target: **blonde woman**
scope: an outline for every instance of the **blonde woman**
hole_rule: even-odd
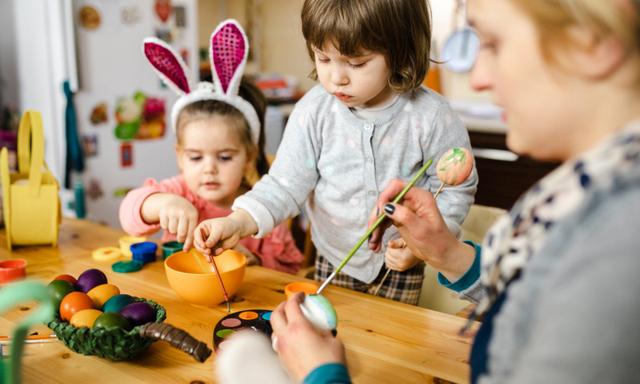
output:
[[[477,304],[476,315],[485,315],[471,352],[472,383],[636,383],[640,373],[640,328],[637,324],[640,314],[640,250],[640,36],[639,0],[469,0],[468,18],[480,35],[482,48],[470,80],[475,89],[492,91],[495,102],[504,108],[510,150],[542,160],[562,161],[562,165],[525,193],[510,212],[491,229],[482,245],[470,246],[457,240],[448,230],[430,193],[413,188],[401,205],[387,203],[403,187],[400,181],[393,182],[381,195],[378,204],[394,222],[413,254],[440,271],[440,282]],[[300,314],[294,298],[281,306],[271,315],[281,360],[295,376],[307,383],[348,383],[342,344],[328,335],[315,332]],[[371,239],[374,247],[380,240],[379,233]]]

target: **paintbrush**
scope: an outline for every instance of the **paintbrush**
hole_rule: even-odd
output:
[[[231,314],[231,305],[230,300],[223,281],[220,273],[217,267],[215,260],[215,256],[211,255],[211,263],[219,281],[222,289],[223,293],[227,306],[227,312]]]
[[[366,233],[362,236],[354,247],[350,251],[340,264],[322,284],[317,291],[317,294],[320,294],[328,284],[332,281],[348,262],[361,246],[371,235],[375,229],[377,229],[387,216],[383,213],[381,213],[372,226],[367,229]],[[392,203],[398,203],[424,174],[433,162],[430,158],[423,166],[413,177],[398,195],[393,199]]]
[[[442,191],[445,185],[456,186],[467,180],[473,170],[473,156],[467,149],[459,147],[454,147],[444,153],[441,157],[436,165],[438,178],[442,181],[440,185],[433,197],[435,201]],[[376,297],[392,269],[388,268],[373,294]]]
[[[229,297],[223,281],[220,273],[217,267],[215,260],[215,256],[211,254],[211,264],[209,264],[210,268],[206,269],[202,263],[201,259],[198,255],[194,253],[197,261],[201,268],[205,272],[209,272],[212,268],[216,274],[219,281],[227,305],[227,309],[228,313],[231,313],[231,305]]]

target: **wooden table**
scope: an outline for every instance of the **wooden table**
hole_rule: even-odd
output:
[[[339,319],[338,333],[346,347],[349,368],[355,383],[386,383],[467,382],[469,374],[468,359],[471,337],[459,337],[457,333],[464,323],[464,319],[331,286],[323,292],[336,308]],[[148,264],[139,272],[128,274],[112,273],[109,264],[102,264],[91,259],[91,251],[97,247],[117,246],[121,231],[86,221],[65,219],[60,227],[59,245],[55,247],[18,247],[11,253],[6,250],[4,231],[0,232],[0,259],[25,258],[29,264],[27,270],[28,277],[48,281],[60,273],[68,273],[77,276],[87,268],[99,268],[106,273],[110,283],[117,285],[122,292],[154,300],[166,308],[168,322],[187,331],[195,337],[211,345],[214,325],[227,313],[224,304],[210,309],[192,306],[178,298],[166,281],[163,264],[159,262]],[[52,383],[214,383],[214,355],[204,363],[198,363],[189,356],[162,342],[156,342],[138,360],[126,362],[113,362],[105,359],[77,354],[67,349],[62,342],[27,345],[23,359],[23,378],[25,382]],[[248,267],[243,284],[233,301],[233,310],[252,309],[272,309],[285,298],[283,292],[284,285],[301,278],[260,267]],[[0,319],[0,334],[8,335],[16,321],[30,311],[28,305],[4,314]]]

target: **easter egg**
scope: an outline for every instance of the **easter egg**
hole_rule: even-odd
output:
[[[95,308],[102,308],[105,303],[112,297],[119,294],[120,292],[119,288],[114,285],[110,284],[103,284],[95,287],[86,294],[93,300]]]
[[[77,280],[72,276],[68,274],[61,274],[54,278],[53,281],[58,280],[62,280],[67,281],[73,285],[74,285],[74,287],[77,282]]]
[[[84,293],[80,292],[71,292],[65,296],[62,300],[60,304],[60,316],[63,321],[69,321],[74,314],[81,310],[86,309],[93,309],[94,304],[90,297]]]
[[[441,182],[453,186],[458,185],[464,182],[468,178],[472,171],[473,167],[473,158],[470,152],[466,148],[456,147],[449,150],[442,155],[437,164],[437,175]]]
[[[323,330],[334,330],[337,326],[337,315],[334,308],[328,300],[324,296],[317,294],[313,294],[305,297],[304,301],[300,306],[302,312],[307,319],[316,327]]]
[[[155,321],[156,317],[155,309],[148,304],[144,302],[136,302],[128,305],[121,310],[119,313],[127,319],[135,326]]]
[[[103,313],[97,318],[93,324],[93,328],[103,328],[108,330],[111,329],[121,328],[127,330],[131,330],[131,325],[129,321],[124,317],[118,313],[108,312],[110,313]]]
[[[105,302],[102,308],[103,312],[114,312],[119,313],[121,309],[135,301],[133,297],[127,294],[118,294],[113,296]]]
[[[48,290],[54,301],[55,308],[59,308],[61,302],[65,296],[74,291],[74,286],[70,282],[63,280],[54,280],[48,284]]]
[[[76,284],[81,291],[86,293],[96,286],[108,283],[107,282],[107,279],[105,274],[101,271],[97,269],[90,269],[83,272],[78,278]]]
[[[84,327],[91,328],[96,320],[103,312],[96,309],[85,309],[77,312],[72,316],[70,320],[70,324],[77,328]]]

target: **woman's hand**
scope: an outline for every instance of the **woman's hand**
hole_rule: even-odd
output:
[[[471,247],[459,241],[449,230],[437,207],[435,200],[430,192],[415,187],[410,189],[400,204],[389,203],[403,188],[405,184],[399,180],[393,180],[390,184],[381,194],[377,203],[377,208],[391,219],[414,256],[423,260],[450,280],[455,281],[465,273],[473,263],[476,251]],[[370,248],[374,249],[378,248],[384,231],[382,227],[373,232],[370,241]],[[373,213],[370,218],[370,225],[376,219]]]
[[[407,270],[413,267],[421,261],[420,259],[414,256],[410,249],[406,246],[406,242],[402,238],[390,240],[387,244],[387,248],[385,254],[385,264],[389,269],[402,272]]]
[[[193,232],[198,222],[198,212],[192,203],[180,196],[168,193],[155,193],[146,198],[141,208],[142,219],[148,223],[159,223],[160,227],[169,233],[176,236],[177,241],[184,243],[184,249],[189,249],[193,242]]]
[[[318,366],[329,363],[346,363],[344,345],[328,331],[320,331],[311,324],[302,313],[300,306],[304,298],[304,294],[298,292],[288,300],[280,304],[273,312],[271,316],[271,323],[273,331],[272,337],[276,340],[276,349],[283,364],[296,382],[302,382],[307,375]]]

